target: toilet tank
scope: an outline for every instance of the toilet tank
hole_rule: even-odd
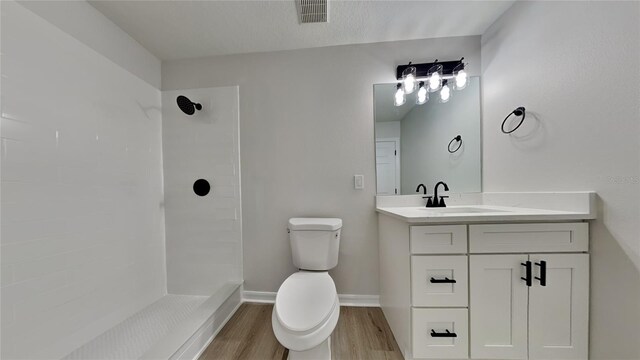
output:
[[[293,262],[298,269],[309,270],[326,271],[333,268],[337,265],[342,224],[342,220],[337,218],[290,218],[288,225],[289,235],[292,252]]]

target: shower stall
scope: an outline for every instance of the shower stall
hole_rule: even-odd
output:
[[[148,63],[132,64],[127,54],[145,54],[141,47],[118,48],[114,44],[127,42],[87,3],[71,2],[50,5],[25,2],[1,1],[1,83],[0,175],[1,225],[0,247],[1,359],[195,359],[241,302],[242,256],[238,112],[238,87],[161,91],[158,84],[145,77]],[[112,31],[113,37],[104,41],[67,25],[73,15],[88,19],[104,33]],[[192,115],[187,102],[178,107],[178,96],[189,98],[193,107]],[[70,10],[66,24],[61,21],[65,7]],[[199,191],[204,183],[208,191]]]

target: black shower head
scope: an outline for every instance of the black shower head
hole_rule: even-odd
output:
[[[185,96],[181,95],[177,97],[177,103],[179,107],[185,114],[189,115],[193,115],[195,112],[195,110],[199,110],[203,109],[201,104],[192,102],[190,99]]]

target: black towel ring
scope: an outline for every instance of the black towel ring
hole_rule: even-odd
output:
[[[454,153],[460,149],[462,145],[462,140],[461,135],[458,135],[452,139],[448,145],[448,152],[450,153]],[[459,142],[458,143],[458,146],[454,149],[452,151],[451,146],[454,142],[455,141]]]
[[[510,134],[517,130],[523,123],[525,119],[526,113],[525,108],[523,107],[518,107],[509,114],[503,121],[501,127],[502,132],[505,134]],[[513,128],[512,130],[508,131],[505,130],[505,126],[506,122],[509,118],[511,115],[520,116],[522,116],[518,125]]]

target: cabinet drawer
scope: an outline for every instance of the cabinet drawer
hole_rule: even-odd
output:
[[[535,224],[497,224],[469,225],[469,245],[471,253],[500,253],[529,252],[588,252],[588,223],[537,223]]]
[[[416,307],[425,306],[444,307],[467,306],[468,302],[468,280],[467,259],[467,255],[456,255],[452,256],[411,256],[411,265],[412,303]]]
[[[467,309],[414,309],[412,311],[412,342],[413,357],[417,359],[468,359],[468,313]]]
[[[465,225],[435,225],[433,226],[411,226],[410,231],[411,254],[435,254],[458,253],[467,253],[467,231]]]

